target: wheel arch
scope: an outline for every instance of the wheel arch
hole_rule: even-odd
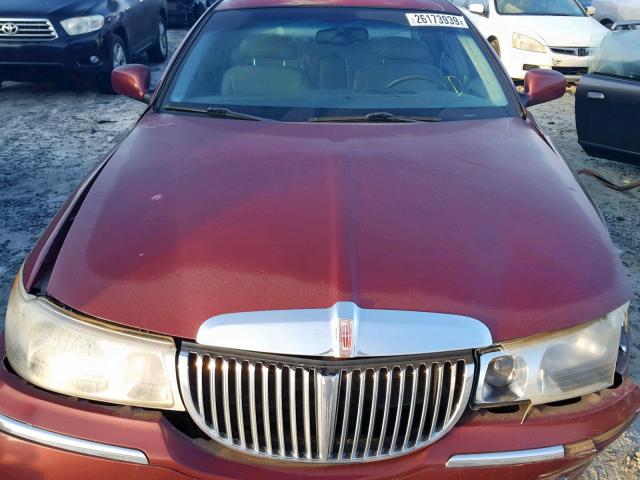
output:
[[[128,37],[127,32],[123,25],[119,25],[114,29],[113,33],[121,38],[125,45],[128,51],[130,50],[130,46]]]

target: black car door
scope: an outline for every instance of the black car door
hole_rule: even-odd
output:
[[[145,8],[146,36],[146,45],[148,45],[155,42],[158,36],[160,15],[161,6],[162,0],[143,0],[144,10]]]
[[[150,22],[146,15],[145,2],[152,0],[118,0],[123,8],[125,28],[127,32],[129,51],[130,54],[135,54],[148,45],[150,36]]]
[[[594,149],[609,149],[615,157],[615,152],[633,152],[640,155],[640,137],[637,133],[640,126],[640,76],[636,79],[610,76],[599,74],[588,74],[582,78],[576,93],[576,118],[579,141],[587,150]]]
[[[602,40],[588,74],[582,78],[576,92],[576,125],[580,144],[589,153],[608,157],[613,159],[628,160],[630,154],[640,156],[640,137],[637,133],[640,125],[640,30],[613,31]]]

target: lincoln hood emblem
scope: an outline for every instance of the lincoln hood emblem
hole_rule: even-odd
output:
[[[336,304],[332,311],[332,320],[331,322],[333,333],[334,342],[333,340],[332,356],[339,358],[352,358],[356,350],[355,347],[356,343],[358,312],[358,308],[351,308],[352,303],[342,302]]]

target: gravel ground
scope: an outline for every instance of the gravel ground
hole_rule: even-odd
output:
[[[0,143],[0,330],[3,323],[6,301],[13,278],[23,259],[65,199],[99,160],[127,133],[144,109],[144,105],[122,97],[99,94],[91,90],[66,90],[56,85],[6,83],[0,90],[0,110],[2,114]],[[640,332],[640,191],[621,193],[610,190],[588,176],[584,183],[603,213],[635,291],[630,315],[636,332]],[[574,97],[568,94],[562,100],[533,108],[537,118],[576,169],[592,168],[620,183],[640,179],[640,168],[588,157],[577,144],[574,121]],[[585,479],[640,479],[640,421],[636,421],[631,430],[598,457],[585,475]],[[640,334],[636,334],[632,347],[633,378],[640,383]],[[185,31],[170,31],[170,45],[173,52],[184,35]],[[153,65],[154,81],[158,79],[165,65]]]

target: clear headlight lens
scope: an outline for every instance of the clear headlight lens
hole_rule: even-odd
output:
[[[535,52],[545,53],[546,49],[542,43],[526,35],[518,33],[514,33],[512,37],[512,46],[517,49]]]
[[[553,333],[502,344],[499,350],[480,355],[479,380],[475,398],[475,405],[495,405],[519,402],[529,402],[535,405],[577,397],[609,387],[613,382],[623,326],[627,317],[628,303],[604,317],[580,326]]]
[[[67,34],[72,36],[94,32],[103,28],[105,20],[104,16],[100,15],[94,15],[92,16],[75,17],[67,19],[60,22]]]
[[[123,330],[113,329],[95,322],[77,317],[63,310],[44,299],[28,295],[24,290],[20,274],[14,284],[7,310],[5,333],[8,360],[17,373],[31,383],[45,389],[72,396],[119,404],[175,410],[184,410],[179,393],[175,368],[176,350],[173,340],[160,337],[147,336]]]

